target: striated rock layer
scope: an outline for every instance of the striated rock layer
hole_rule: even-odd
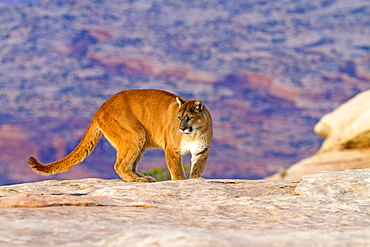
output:
[[[88,179],[59,181],[55,180],[6,186],[0,188],[0,246],[299,246],[365,246],[370,244],[370,196],[368,192],[370,185],[370,170],[355,170],[342,172],[328,172],[307,176],[300,180],[283,181],[279,180],[193,180],[160,182],[148,184],[138,183],[129,183],[118,180]]]

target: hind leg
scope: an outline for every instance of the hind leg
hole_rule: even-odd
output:
[[[144,149],[144,145],[146,141],[146,136],[145,132],[139,125],[135,125],[133,120],[129,125],[124,128],[121,123],[124,121],[116,119],[111,119],[109,124],[109,128],[102,123],[100,127],[104,135],[107,139],[117,151],[116,164],[115,162],[114,168],[118,175],[124,180],[128,182],[155,182],[154,178],[148,178],[141,174],[136,171],[136,167],[142,156],[145,151]]]
[[[155,182],[155,179],[151,177],[142,175],[136,171],[134,171],[134,166],[137,159],[141,152],[141,149],[137,146],[132,143],[130,143],[130,148],[128,148],[121,150],[117,150],[117,159],[114,167],[119,176],[124,180],[128,182]]]
[[[142,149],[141,152],[135,161],[132,167],[133,167],[132,171],[136,174],[141,177],[144,177],[150,181],[148,182],[156,182],[156,181],[153,177],[149,176],[145,176],[142,174],[138,172],[137,171],[137,166],[144,154],[146,150]]]

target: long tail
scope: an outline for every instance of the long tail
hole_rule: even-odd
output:
[[[68,170],[74,166],[80,163],[92,152],[96,145],[102,134],[100,129],[93,119],[85,134],[75,149],[68,155],[62,159],[45,165],[41,164],[37,159],[31,156],[28,160],[28,163],[33,170],[38,173],[44,175],[49,175],[57,173],[64,172]]]

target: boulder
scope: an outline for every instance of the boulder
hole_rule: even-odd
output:
[[[200,180],[169,181],[153,183],[130,183],[119,180],[90,179],[58,181],[54,180],[5,186],[0,186],[0,227],[0,245],[9,246],[236,246],[340,246],[356,245],[363,246],[370,244],[370,218],[364,216],[370,214],[368,186],[369,170],[360,171],[330,172],[322,173],[296,180]],[[355,192],[358,200],[345,193]]]
[[[370,168],[370,109],[368,106],[370,103],[370,89],[357,95],[331,112],[323,116],[319,122],[314,127],[314,132],[325,138],[322,145],[316,154],[312,156],[302,160],[283,171],[270,177],[270,179],[299,179],[304,175],[317,173],[323,171],[341,171],[349,169],[363,169]]]
[[[320,148],[319,152],[325,152],[337,150],[360,148],[370,148],[370,108],[368,107],[370,102],[370,89],[357,95],[331,112],[323,116],[319,122],[314,127],[314,132],[325,138],[325,140]]]

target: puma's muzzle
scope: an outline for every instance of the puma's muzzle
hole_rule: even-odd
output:
[[[192,133],[193,129],[192,127],[181,127],[180,125],[180,131],[185,134],[188,135],[190,135]]]

